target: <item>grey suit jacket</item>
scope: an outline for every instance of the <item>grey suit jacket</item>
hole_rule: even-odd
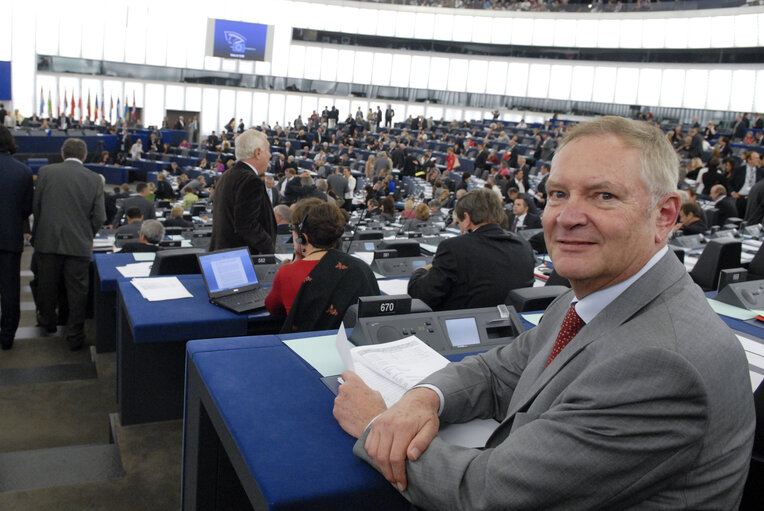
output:
[[[565,509],[737,509],[750,460],[754,426],[754,413],[746,357],[733,334],[709,307],[704,296],[672,253],[667,255],[593,319],[545,369],[545,365],[573,294],[571,290],[549,306],[540,325],[518,337],[512,344],[448,366],[425,380],[441,389],[445,397],[442,423],[464,422],[476,417],[493,417],[501,422],[484,450],[453,447],[436,438],[417,462],[407,462],[408,488],[404,495],[415,504],[430,509]],[[369,461],[363,447],[364,434],[353,450]]]
[[[35,220],[33,243],[35,250],[45,253],[85,257],[91,257],[94,235],[106,219],[104,204],[103,183],[99,176],[73,159],[43,167],[39,171],[33,202],[33,209]]]

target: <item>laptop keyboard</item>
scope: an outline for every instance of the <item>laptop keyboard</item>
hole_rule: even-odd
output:
[[[251,303],[258,303],[263,302],[268,294],[269,290],[270,289],[261,288],[236,294],[218,298],[217,301],[221,304],[231,307],[235,307],[241,305]]]

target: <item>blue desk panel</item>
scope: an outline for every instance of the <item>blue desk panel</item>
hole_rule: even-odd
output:
[[[202,275],[182,275],[177,277],[193,297],[184,299],[148,302],[128,280],[118,282],[121,299],[129,312],[129,321],[134,343],[156,343],[212,337],[227,337],[241,335],[247,332],[247,317],[210,304]]]
[[[117,326],[117,281],[122,280],[128,280],[117,271],[116,267],[136,262],[132,254],[121,254],[94,254],[94,285],[92,286],[94,299],[94,324],[96,353],[114,352],[116,348]]]
[[[19,147],[17,152],[22,153],[56,154],[60,154],[62,145],[69,136],[43,136],[14,134],[15,141]],[[103,141],[103,150],[112,151],[116,150],[117,146],[117,135],[80,136],[75,137],[84,141],[87,146],[88,153],[94,153],[99,149],[98,143]]]
[[[95,172],[104,176],[106,183],[113,184],[118,184],[127,183],[129,179],[129,175],[130,171],[136,171],[136,167],[123,167],[110,165],[86,164],[86,167]]]
[[[204,406],[215,408],[207,413],[224,423],[221,439],[222,443],[232,442],[244,465],[234,467],[243,472],[238,474],[250,496],[250,501],[265,502],[264,508],[273,510],[374,509],[386,510],[407,509],[409,504],[375,470],[352,454],[354,439],[345,433],[332,417],[333,395],[320,380],[320,374],[279,341],[280,336],[261,336],[233,340],[222,349],[220,340],[191,341],[187,346],[190,370],[200,378],[211,402]],[[184,471],[184,509],[194,509],[201,504],[193,494],[196,475]],[[197,392],[189,389],[187,407],[199,408]],[[193,439],[184,438],[184,450],[192,449]],[[195,460],[197,453],[184,453],[184,461]],[[303,336],[327,335],[333,332],[314,332]]]

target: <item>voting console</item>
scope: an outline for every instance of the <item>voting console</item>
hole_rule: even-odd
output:
[[[383,313],[392,312],[392,314],[359,317],[350,338],[355,345],[378,344],[398,340],[414,334],[435,350],[444,355],[479,352],[510,343],[516,337],[525,330],[519,317],[512,306],[504,306],[457,310],[396,314],[388,308],[398,306],[389,304],[384,300],[380,300],[378,305]]]

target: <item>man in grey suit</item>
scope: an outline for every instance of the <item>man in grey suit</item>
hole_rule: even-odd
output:
[[[58,287],[63,278],[69,310],[68,318],[67,339],[72,350],[81,348],[85,339],[84,326],[89,280],[89,268],[94,235],[106,219],[102,178],[82,165],[88,153],[85,144],[81,139],[70,138],[65,141],[62,148],[63,162],[40,168],[33,201],[33,209],[35,220],[33,240],[38,267],[38,318],[40,325],[52,333],[56,330],[57,316]]]
[[[553,160],[547,184],[548,200],[543,219],[546,243],[557,273],[568,278],[573,289],[551,304],[539,326],[517,337],[512,344],[452,364],[428,377],[388,410],[353,372],[346,372],[333,412],[345,431],[359,438],[353,451],[372,464],[414,504],[429,509],[738,509],[748,468],[754,432],[754,414],[747,360],[736,337],[711,310],[703,294],[665,244],[679,210],[677,159],[662,132],[642,122],[607,116],[569,130]],[[454,447],[435,437],[440,423],[464,422],[477,418],[496,418],[500,423],[482,450]]]

